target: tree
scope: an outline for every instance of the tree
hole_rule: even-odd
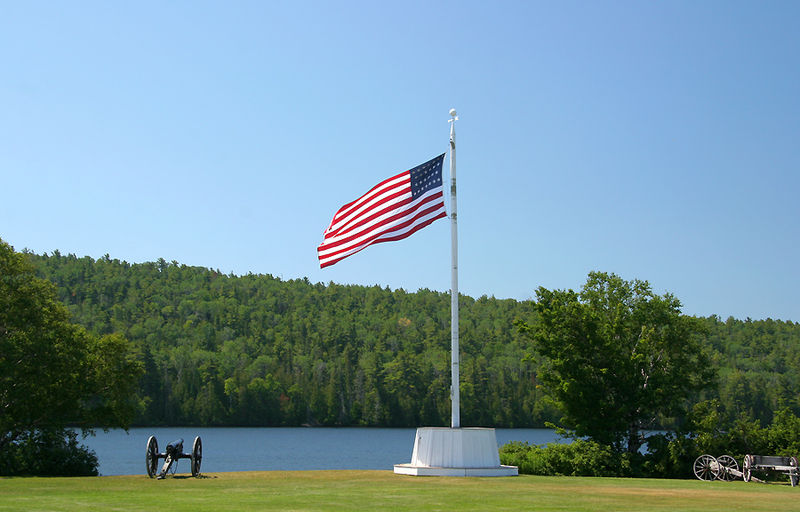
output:
[[[538,318],[534,324],[519,323],[523,333],[531,339],[543,366],[538,377],[563,415],[562,424],[579,436],[586,436],[630,453],[637,453],[643,441],[642,430],[654,427],[657,419],[682,416],[690,397],[713,380],[709,359],[700,347],[704,331],[698,320],[681,314],[679,300],[670,294],[655,295],[646,281],[626,281],[613,274],[592,272],[580,292],[538,288],[535,308]]]
[[[136,391],[142,367],[128,341],[120,335],[93,336],[82,327],[71,323],[68,309],[56,299],[55,288],[50,282],[36,277],[33,267],[24,254],[16,253],[10,245],[0,240],[0,455],[21,439],[30,438],[37,431],[63,432],[67,424],[78,425],[88,430],[94,427],[127,427],[139,409],[140,403]]]

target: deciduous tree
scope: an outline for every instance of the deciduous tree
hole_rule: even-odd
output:
[[[535,352],[543,365],[538,378],[546,387],[563,415],[563,426],[574,431],[577,436],[587,436],[597,441],[616,446],[618,450],[638,451],[643,441],[642,430],[653,427],[659,417],[674,417],[683,414],[692,394],[709,384],[713,377],[708,358],[700,346],[704,331],[698,320],[681,314],[679,300],[670,294],[655,295],[647,281],[626,281],[613,274],[592,272],[580,292],[539,288],[535,308],[538,318],[534,324],[520,323],[521,328],[533,341]]]
[[[33,267],[24,255],[14,251],[10,245],[0,240],[0,453],[11,444],[36,431],[62,431],[66,424],[75,424],[85,427],[126,427],[138,411],[137,382],[143,368],[125,337],[113,334],[99,337],[87,332],[84,328],[72,323],[67,308],[56,299],[55,288],[50,282],[36,277]]]

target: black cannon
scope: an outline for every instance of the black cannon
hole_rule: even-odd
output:
[[[165,452],[159,453],[158,448],[158,444],[155,436],[150,436],[147,442],[146,455],[146,465],[147,473],[150,478],[157,477],[157,479],[163,479],[169,470],[176,461],[183,458],[191,459],[191,473],[194,478],[200,476],[200,469],[202,458],[202,442],[199,436],[195,437],[192,447],[192,452],[188,454],[183,452],[183,439],[179,439],[172,442],[167,445]],[[156,475],[158,460],[163,458],[165,460],[160,472]]]

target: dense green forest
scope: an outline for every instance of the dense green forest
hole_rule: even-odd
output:
[[[133,265],[106,256],[99,259],[56,253],[48,255],[27,254],[42,276],[56,283],[60,299],[68,306],[74,320],[98,335],[121,333],[134,344],[146,368],[139,391],[146,405],[135,424],[208,425],[337,425],[412,426],[449,424],[450,294],[423,289],[413,293],[389,288],[312,283],[306,279],[285,281],[270,275],[226,275],[214,270],[163,261]],[[529,343],[515,325],[515,320],[530,320],[534,314],[532,302],[461,296],[460,301],[461,384],[462,424],[528,428],[559,419],[537,382],[537,367]],[[707,347],[718,372],[718,384],[704,391],[702,398],[718,398],[729,417],[751,417],[768,423],[781,404],[800,412],[800,325],[790,321],[702,318],[708,330]]]

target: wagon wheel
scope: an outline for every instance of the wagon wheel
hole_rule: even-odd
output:
[[[194,440],[192,449],[191,458],[191,472],[193,477],[199,477],[202,458],[202,442],[200,436],[197,436]]]
[[[753,465],[753,457],[749,454],[745,456],[743,463],[743,480],[748,483],[751,479],[751,469]]]
[[[700,480],[713,481],[719,477],[719,464],[713,456],[704,454],[696,459],[693,466],[695,476]]]
[[[800,478],[800,474],[797,473],[800,469],[798,466],[798,459],[792,456],[789,464],[793,468],[790,473],[790,483],[793,488],[798,485]]]
[[[718,479],[726,481],[731,481],[735,479],[735,474],[728,470],[734,470],[738,472],[739,468],[738,464],[732,456],[728,455],[722,455],[716,459],[720,466],[719,470],[720,468]]]
[[[146,453],[146,465],[147,473],[150,478],[153,478],[156,474],[157,465],[158,461],[158,446],[157,441],[155,436],[150,436],[147,442]]]

